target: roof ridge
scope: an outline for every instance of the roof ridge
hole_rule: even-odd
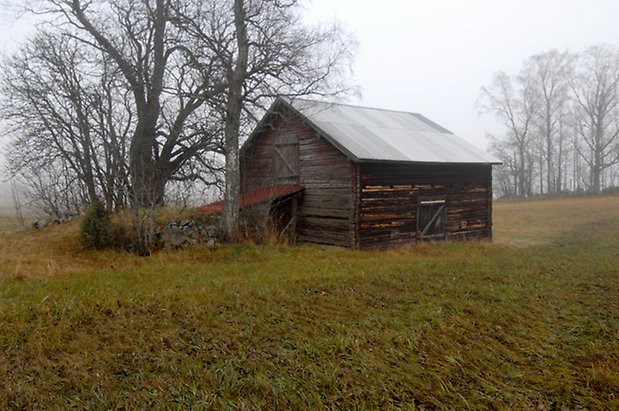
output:
[[[496,158],[419,113],[365,107],[348,104],[297,98],[295,99],[279,99],[282,103],[290,107],[309,126],[355,163],[371,161],[398,161],[414,163],[424,162],[431,163],[492,164],[500,163]],[[393,121],[399,127],[388,127]]]
[[[302,101],[310,103],[321,104],[333,106],[343,106],[355,108],[359,108],[379,111],[399,113],[406,114],[419,115],[424,117],[422,113],[402,110],[388,109],[368,106],[348,103],[341,103],[330,101],[324,101],[305,98],[298,97],[291,99],[287,101],[292,104],[296,101]]]

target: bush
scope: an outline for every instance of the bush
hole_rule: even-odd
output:
[[[80,230],[80,239],[83,247],[87,249],[103,249],[112,246],[114,242],[114,232],[109,213],[101,202],[96,201],[87,209],[84,217],[81,223]]]

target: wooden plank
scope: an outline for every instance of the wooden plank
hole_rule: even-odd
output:
[[[354,245],[351,241],[344,239],[329,238],[320,234],[316,235],[302,234],[298,234],[298,242],[303,243],[323,244],[328,245],[344,247],[351,247]]]
[[[314,216],[308,216],[300,215],[300,224],[304,226],[315,226],[322,230],[347,230],[349,226],[350,222],[350,218],[335,218],[320,216],[322,217]]]
[[[350,195],[336,193],[332,195],[324,194],[318,194],[310,193],[304,197],[302,202],[305,207],[337,208],[343,209],[352,210],[352,200]]]
[[[352,215],[352,210],[348,209],[330,208],[323,208],[307,207],[306,205],[302,205],[299,212],[304,218],[309,217],[331,217],[344,218],[349,219]]]

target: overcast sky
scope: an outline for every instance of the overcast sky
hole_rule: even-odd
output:
[[[616,45],[619,41],[619,0],[520,0],[514,1],[492,0],[392,0],[370,1],[348,0],[313,0],[312,17],[324,19],[336,18],[355,34],[359,42],[359,54],[354,67],[358,83],[363,87],[362,105],[418,112],[480,147],[487,148],[486,131],[498,133],[501,129],[491,116],[479,116],[475,104],[481,87],[490,84],[494,72],[501,70],[512,73],[519,71],[525,58],[554,48],[578,52],[592,45],[604,43]]]
[[[488,0],[312,0],[307,9],[309,21],[330,21],[337,18],[346,29],[355,35],[359,43],[359,53],[354,65],[356,81],[362,88],[362,99],[350,103],[380,108],[417,112],[422,114],[481,148],[487,148],[486,132],[500,133],[500,127],[490,116],[478,116],[475,104],[480,88],[490,83],[494,72],[503,70],[511,74],[518,72],[525,58],[554,48],[578,52],[592,45],[604,43],[617,45],[619,41],[619,0],[520,0],[516,1]],[[14,21],[4,13],[0,17],[0,50],[4,53],[9,52],[30,30],[28,22],[22,20]],[[7,190],[4,184],[0,189],[0,198]]]

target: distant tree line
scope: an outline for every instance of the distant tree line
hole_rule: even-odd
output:
[[[45,20],[20,50],[4,60],[0,82],[0,116],[3,120],[10,173],[29,189],[32,198],[51,212],[63,208],[82,209],[99,199],[110,210],[131,207],[157,207],[163,204],[172,185],[187,183],[221,187],[228,207],[224,210],[223,227],[227,238],[235,237],[238,219],[239,177],[239,144],[276,96],[335,96],[351,91],[348,74],[356,43],[336,24],[309,27],[302,20],[302,0],[29,0],[16,3]]]
[[[565,191],[585,191],[596,192],[619,185],[619,53],[617,48],[607,45],[597,45],[577,54],[554,50],[527,58],[519,74],[511,75],[504,72],[498,72],[489,86],[482,88],[478,103],[483,112],[494,114],[505,127],[505,135],[491,137],[491,150],[504,164],[495,170],[496,191],[501,195],[516,196],[528,196],[538,194],[552,194]]]

